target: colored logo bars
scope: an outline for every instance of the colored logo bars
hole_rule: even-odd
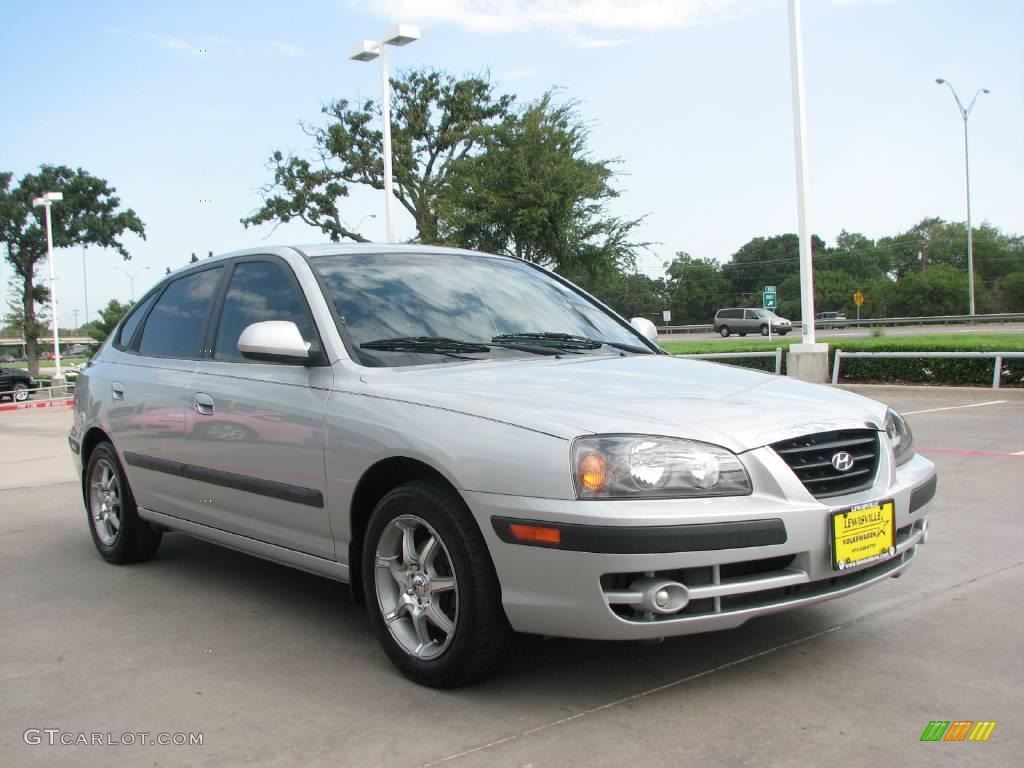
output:
[[[995,721],[929,721],[919,741],[987,741],[998,723]]]

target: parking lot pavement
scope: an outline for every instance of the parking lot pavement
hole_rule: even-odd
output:
[[[750,622],[736,630],[645,645],[522,638],[504,675],[474,688],[441,693],[411,685],[394,672],[378,648],[362,611],[338,584],[179,536],[168,536],[156,559],[143,565],[115,567],[104,564],[93,550],[65,445],[70,413],[56,410],[0,414],[0,440],[18,449],[0,452],[0,763],[6,766],[207,765],[497,766],[860,765],[1010,765],[1024,746],[1024,662],[1020,653],[1024,614],[1024,525],[1024,428],[1024,391],[868,389],[909,414],[917,446],[940,466],[939,492],[931,511],[930,540],[906,575],[837,601]],[[202,746],[57,746],[24,744],[23,732],[31,727],[71,733],[203,733]],[[996,720],[998,724],[987,743],[919,742],[930,720]]]

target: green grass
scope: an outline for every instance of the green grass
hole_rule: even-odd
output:
[[[828,343],[832,349],[838,348],[847,351],[870,351],[874,350],[899,351],[1024,351],[1024,333],[972,334],[952,334],[928,334],[909,336],[888,336],[859,338],[839,337],[820,337],[818,341]],[[791,336],[768,339],[755,339],[739,341],[721,340],[668,341],[659,343],[665,350],[673,354],[694,354],[724,352],[770,351],[781,346],[785,351],[793,344],[801,342],[801,338]]]

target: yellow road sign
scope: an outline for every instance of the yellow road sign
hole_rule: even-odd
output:
[[[864,301],[864,296],[862,292],[858,290],[853,296],[855,305],[859,307],[863,305]]]

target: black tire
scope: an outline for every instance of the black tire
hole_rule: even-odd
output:
[[[124,564],[145,561],[155,554],[161,542],[162,533],[138,517],[135,500],[120,462],[111,443],[104,441],[97,445],[90,455],[83,479],[83,492],[90,534],[99,553],[106,561],[115,564]],[[103,540],[98,527],[111,531],[113,526],[100,520],[104,510],[101,501],[104,494],[102,489],[93,487],[107,469],[116,483],[118,503],[117,530],[109,540]]]
[[[762,325],[760,328],[760,334],[765,337],[769,335],[769,329],[767,325]]]
[[[719,331],[720,335],[723,337],[727,337],[731,334],[730,333],[728,326],[722,326]]]
[[[11,395],[12,402],[23,402],[28,400],[30,395],[27,384],[21,381],[18,381],[13,383]]]
[[[362,564],[362,577],[365,599],[376,636],[392,663],[408,678],[419,684],[435,688],[452,688],[475,683],[495,674],[505,662],[512,647],[513,633],[502,608],[500,584],[481,533],[461,497],[447,485],[437,480],[418,480],[398,487],[384,496],[371,515],[364,541]],[[426,648],[442,649],[435,657],[425,659],[406,649],[395,635],[414,627],[408,604],[388,612],[382,603],[393,592],[402,592],[402,586],[394,586],[389,579],[399,580],[388,566],[377,567],[378,550],[389,551],[388,538],[393,536],[400,521],[417,520],[426,524],[423,533],[437,536],[444,547],[439,551],[434,545],[435,558],[442,554],[456,586],[447,599],[456,601],[452,631],[446,634],[426,621],[423,626],[445,636],[443,642],[433,638]],[[425,598],[405,590],[410,600],[439,600],[444,596],[431,593]],[[393,616],[394,633],[385,617],[385,612]],[[452,611],[450,601],[444,610],[450,620]],[[422,573],[427,573],[429,564],[424,556]],[[394,562],[394,568],[404,573],[401,562]],[[413,550],[426,551],[421,543]],[[429,578],[437,579],[443,576],[436,573]]]

